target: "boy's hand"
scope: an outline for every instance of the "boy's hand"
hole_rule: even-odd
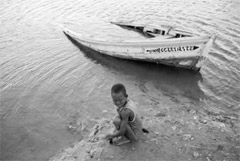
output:
[[[105,134],[105,139],[109,140],[109,139],[113,138],[111,134],[107,134],[106,136]]]

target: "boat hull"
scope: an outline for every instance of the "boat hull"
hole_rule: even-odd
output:
[[[81,36],[74,32],[64,28],[64,33],[68,35],[79,43],[96,51],[103,54],[119,58],[128,59],[158,63],[195,70],[199,70],[201,67],[205,58],[206,58],[214,40],[214,37],[207,37],[209,36],[193,38],[192,37],[188,38],[174,39],[161,40],[155,39],[156,40],[151,39],[151,41],[128,41],[114,42],[100,41],[85,39]]]

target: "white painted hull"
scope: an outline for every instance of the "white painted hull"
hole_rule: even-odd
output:
[[[135,60],[152,62],[191,69],[195,70],[199,70],[203,64],[203,60],[206,58],[215,39],[214,37],[205,36],[191,37],[186,37],[175,39],[154,39],[143,41],[123,41],[119,42],[99,41],[88,39],[83,38],[76,33],[65,28],[64,27],[64,32],[75,40],[81,44],[94,50],[100,53],[115,57]]]

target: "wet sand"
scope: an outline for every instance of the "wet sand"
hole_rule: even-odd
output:
[[[147,115],[144,118],[144,126],[151,132],[148,134],[144,134],[140,141],[126,144],[119,146],[111,145],[105,140],[100,138],[105,134],[110,132],[114,129],[110,121],[105,119],[84,121],[87,125],[91,124],[95,126],[84,126],[84,124],[78,123],[83,121],[78,117],[78,121],[72,124],[71,129],[75,132],[85,133],[82,141],[74,143],[71,147],[62,150],[52,158],[49,161],[70,161],[111,160],[119,160],[130,161],[134,160],[149,161],[163,161],[167,160],[178,161],[194,160],[205,161],[213,161],[217,160],[226,161],[238,161],[240,158],[240,123],[236,116],[224,115],[217,113],[212,113],[208,111],[198,110],[194,110],[193,105],[188,104],[176,106],[172,103],[171,106],[162,104],[162,110],[154,109],[143,112]],[[86,122],[92,122],[89,124]]]

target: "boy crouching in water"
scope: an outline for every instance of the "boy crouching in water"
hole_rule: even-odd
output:
[[[117,107],[117,110],[118,114],[114,120],[113,123],[114,124],[116,129],[113,133],[109,134],[108,134],[104,137],[109,140],[111,144],[112,143],[116,145],[121,145],[127,143],[131,141],[138,141],[143,132],[142,126],[142,122],[136,106],[133,101],[129,100],[128,97],[125,87],[121,84],[116,84],[112,86],[111,93],[112,98],[114,103]]]

